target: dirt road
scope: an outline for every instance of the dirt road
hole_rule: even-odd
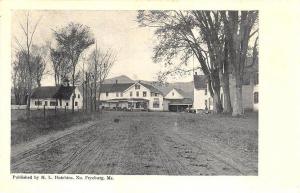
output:
[[[84,174],[153,175],[257,175],[257,124],[257,120],[250,120],[253,126],[249,126],[248,120],[237,120],[229,121],[227,129],[222,133],[224,126],[219,120],[208,117],[200,118],[193,114],[133,112],[110,112],[103,116],[102,120],[83,125],[74,129],[68,130],[52,136],[45,136],[30,143],[12,147],[11,168],[11,173],[51,173]],[[247,124],[249,128],[244,129],[235,128],[234,132],[228,131],[236,125],[235,121],[240,121],[236,124]],[[247,137],[241,136],[244,141],[239,141],[235,138],[242,135]],[[249,144],[246,140],[252,141],[254,145],[243,146]],[[214,126],[221,129],[214,130]],[[233,135],[225,137],[229,133]]]

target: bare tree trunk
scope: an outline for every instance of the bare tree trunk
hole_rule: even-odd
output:
[[[211,74],[211,87],[210,91],[213,90],[213,95],[211,92],[211,96],[213,97],[213,112],[216,113],[221,113],[222,111],[222,107],[220,99],[220,83],[219,70],[213,70]]]
[[[30,60],[30,46],[28,42],[28,34],[27,36],[27,62],[29,73],[29,79],[28,98],[27,97],[28,102],[27,105],[28,115],[30,115],[30,102],[31,96],[32,82],[32,78]],[[27,33],[28,31],[28,19],[27,21]]]
[[[98,110],[97,109],[97,100],[96,99],[97,91],[96,80],[94,83],[94,94],[93,98],[94,104],[94,111]]]
[[[220,97],[220,92],[216,91],[215,92],[213,98],[213,112],[216,113],[221,113],[222,111],[222,107]]]
[[[231,101],[230,96],[229,79],[229,75],[226,73],[221,73],[220,71],[220,84],[223,90],[224,101],[223,108],[223,112],[226,113],[231,113],[232,111]]]
[[[86,102],[85,103],[86,107],[86,111],[88,111],[88,94],[89,96],[88,89],[88,83],[89,85],[88,75],[86,71],[86,86],[85,84],[86,93],[85,91],[86,97],[85,98]]]
[[[93,111],[93,90],[91,86],[90,91],[90,109],[92,113]]]
[[[229,78],[229,73],[230,69],[229,64],[229,60],[228,43],[228,39],[225,40],[224,51],[224,55],[223,70],[224,70],[220,77],[221,77],[222,85],[222,86],[224,97],[223,112],[226,113],[230,113],[232,112],[232,108],[230,95]]]
[[[85,110],[85,85],[84,87],[85,82],[83,80],[82,89],[83,89],[82,102],[83,102],[82,107],[83,113]]]
[[[57,82],[56,74],[54,75],[55,79],[55,85],[58,85]]]
[[[98,98],[99,104],[97,106],[99,111],[101,111],[100,107],[101,99],[100,100],[101,94],[101,89],[100,91],[101,87],[99,90]]]
[[[72,86],[75,87],[75,84],[74,86],[75,82],[75,69],[73,66],[72,80]],[[74,88],[72,96],[72,113],[74,113],[74,102],[75,88]]]
[[[224,99],[223,110],[224,113],[231,113],[232,111],[231,101],[230,94],[229,83],[229,79],[228,82],[224,83],[223,91],[224,95]]]
[[[232,116],[239,116],[243,115],[243,111],[242,98],[242,86],[241,81],[239,77],[239,75],[238,75],[234,77],[234,83],[233,100],[234,98]]]
[[[37,83],[38,87],[41,87],[41,80],[38,80]]]
[[[99,102],[98,109],[100,110],[100,114],[102,109],[100,109],[101,97],[101,88],[102,84],[100,79],[99,87],[99,91],[98,98]],[[101,76],[100,77],[101,79]]]

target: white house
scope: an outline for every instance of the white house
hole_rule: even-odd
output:
[[[103,84],[100,89],[101,90],[100,99],[100,104],[101,108],[112,109],[126,109],[139,110],[162,111],[163,109],[163,93],[153,86],[149,84],[144,83],[140,81],[133,83],[118,83],[117,81],[113,84]]]
[[[243,107],[246,110],[251,110],[258,111],[258,93],[259,95],[258,88],[258,65],[255,65],[245,69],[245,73],[243,79],[242,93]],[[197,73],[195,73],[194,78],[194,99],[193,108],[197,111],[195,112],[200,112],[207,108],[208,110],[212,110],[213,108],[213,100],[208,90],[208,86],[206,78],[206,76],[202,75],[197,75]],[[233,79],[231,74],[229,77],[230,96],[231,102],[232,105],[234,99],[233,97],[234,85]],[[224,104],[223,90],[221,86],[220,93],[221,103]]]
[[[206,78],[204,75],[197,75],[197,73],[195,73],[194,78],[194,96],[193,105],[193,109],[195,109],[197,113],[206,109],[208,110],[212,110],[213,106],[213,102],[208,90],[208,86]]]
[[[186,93],[182,90],[177,88],[172,88],[164,97],[164,101],[163,105],[164,107],[164,111],[168,111],[179,112],[184,111],[191,108],[193,104],[193,100],[191,98],[187,97]]]
[[[81,94],[78,88],[76,87],[70,86],[66,86],[60,85],[62,86],[50,86],[38,87],[34,89],[33,90],[30,101],[30,109],[41,109],[45,107],[47,109],[55,109],[55,107],[59,109],[72,109],[72,95],[74,98],[74,109],[81,109],[83,104],[83,99]]]

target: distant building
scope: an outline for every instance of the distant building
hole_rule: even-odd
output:
[[[164,97],[164,104],[163,102],[164,107],[164,111],[181,112],[189,109],[192,108],[193,102],[192,98],[187,97],[185,92],[182,89],[174,88],[168,92]]]
[[[67,109],[72,109],[72,97],[74,97],[74,109],[81,109],[83,100],[82,96],[78,88],[77,87],[60,85],[62,86],[48,86],[38,87],[34,89],[33,89],[30,101],[30,109],[40,109],[45,107],[47,109],[61,108],[62,109],[66,108]]]
[[[100,87],[101,92],[100,97],[100,107],[106,109],[126,109],[138,110],[163,111],[163,96],[162,92],[153,86],[139,81],[132,83],[120,83],[116,80],[114,84],[103,84],[101,88]]]
[[[205,75],[197,75],[197,73],[195,73],[194,78],[194,92],[193,109],[195,109],[197,113],[198,112],[202,110],[208,109],[209,110],[213,108],[212,98],[211,97],[209,93],[208,88],[207,80]]]
[[[258,111],[259,99],[258,97],[259,93],[258,88],[259,84],[258,77],[258,64],[250,67],[245,68],[243,79],[242,93],[243,105],[244,110],[251,110]],[[210,94],[208,88],[207,80],[205,75],[198,75],[195,72],[194,79],[194,99],[193,108],[198,112],[206,109],[211,110],[213,109],[213,99]],[[232,75],[230,73],[229,78],[230,95],[231,101],[232,105],[234,100],[233,94],[234,88],[234,83]],[[224,104],[224,96],[222,86],[220,92],[221,103]]]

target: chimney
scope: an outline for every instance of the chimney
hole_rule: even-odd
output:
[[[118,84],[118,80],[116,78],[115,83],[116,84]]]

